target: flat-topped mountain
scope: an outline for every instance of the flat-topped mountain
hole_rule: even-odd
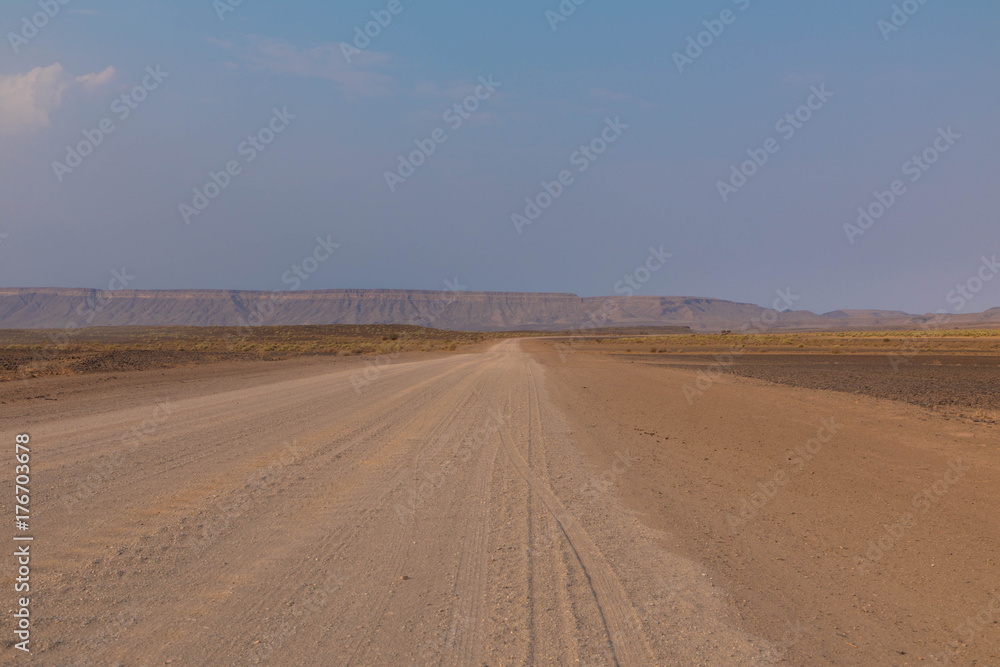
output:
[[[591,326],[687,326],[696,331],[794,329],[917,328],[932,321],[931,315],[912,315],[899,311],[841,310],[819,315],[806,311],[778,312],[755,305],[708,298],[643,296],[583,297],[568,293],[448,292],[408,290],[342,290],[269,292],[214,290],[128,290],[108,291],[72,288],[0,288],[0,328],[59,328],[93,326],[149,326],[168,325],[205,326],[337,324],[410,324],[456,330],[563,330]],[[1000,307],[983,313],[953,316],[946,326],[1000,326]]]

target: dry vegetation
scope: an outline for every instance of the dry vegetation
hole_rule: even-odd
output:
[[[860,354],[1000,354],[1000,330],[980,330],[836,332],[779,333],[751,334],[734,333],[592,338],[586,344],[590,349],[634,353],[680,354],[751,353]]]
[[[751,334],[731,333],[663,336],[599,337],[584,340],[575,349],[630,359],[635,362],[694,370],[698,383],[707,386],[724,373],[811,389],[826,389],[906,402],[977,422],[996,423],[1000,420],[1000,330],[977,330],[829,332]]]
[[[401,325],[326,325],[322,326],[227,327],[118,327],[83,329],[64,331],[42,330],[0,330],[0,381],[51,375],[135,370],[172,367],[231,360],[279,360],[308,355],[319,356],[377,355],[412,352],[456,352],[471,345],[487,342],[511,334],[456,332]]]

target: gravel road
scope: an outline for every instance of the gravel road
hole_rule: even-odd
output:
[[[720,399],[740,390],[754,395],[755,409],[789,410],[786,386],[769,399],[765,383],[733,378],[692,408],[679,390],[694,371],[645,368],[578,355],[563,363],[531,341],[508,340],[481,352],[394,363],[362,376],[363,360],[209,367],[11,383],[0,389],[0,440],[13,443],[15,433],[30,432],[33,446],[33,661],[45,665],[752,665],[795,654],[794,664],[830,664],[817,650],[815,621],[770,603],[775,591],[749,592],[755,583],[718,564],[774,557],[772,544],[743,543],[729,555],[702,545],[689,520],[718,532],[767,467],[719,476],[732,487],[729,509],[667,490],[672,503],[654,504],[650,495],[681,470],[692,485],[713,466],[730,465],[705,453],[703,470],[693,468],[691,451],[672,462],[667,454],[687,436],[679,430],[669,446],[648,433],[664,427],[642,416],[669,403],[677,427],[721,439],[739,435],[717,421]],[[795,432],[773,431],[792,440],[816,430],[803,399]],[[813,581],[812,596],[827,595],[830,576],[852,577],[840,569],[844,560]],[[891,637],[878,636],[879,653],[857,654],[859,664],[897,654]],[[876,420],[878,406],[855,406],[834,416],[855,425],[858,410]],[[804,538],[784,546],[793,562],[817,546]],[[985,564],[976,595],[996,586],[995,563]],[[995,534],[975,546],[983,560],[995,558]],[[902,620],[907,627],[884,630],[912,638],[922,619]],[[13,567],[2,566],[3,587],[12,607]],[[796,579],[792,600],[809,595],[808,585]],[[880,528],[858,526],[859,545]],[[973,655],[997,647],[996,630]],[[0,663],[21,660],[9,642]],[[12,515],[11,493],[3,493],[0,508]],[[995,460],[984,475],[996,481]],[[7,614],[2,631],[14,634]],[[791,641],[788,628],[802,628]]]

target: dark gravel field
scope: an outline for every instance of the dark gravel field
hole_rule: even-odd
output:
[[[1000,356],[919,355],[906,358],[896,357],[896,368],[888,355],[786,354],[748,354],[729,356],[720,355],[719,360],[710,355],[636,355],[636,360],[653,364],[689,368],[700,367],[710,373],[723,372],[793,386],[862,394],[929,407],[951,407],[987,412],[1000,410]]]

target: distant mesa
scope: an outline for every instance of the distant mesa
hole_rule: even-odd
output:
[[[528,330],[549,331],[598,327],[688,327],[696,331],[823,330],[865,328],[894,329],[917,328],[929,318],[892,310],[837,310],[819,315],[806,311],[779,312],[751,304],[701,297],[632,296],[582,297],[570,293],[450,292],[386,289],[264,292],[231,290],[135,290],[105,291],[76,288],[0,288],[0,329],[57,329],[93,326],[220,326],[330,324],[413,324],[444,329],[478,331]],[[948,327],[1000,326],[1000,306],[983,313],[951,316]]]

